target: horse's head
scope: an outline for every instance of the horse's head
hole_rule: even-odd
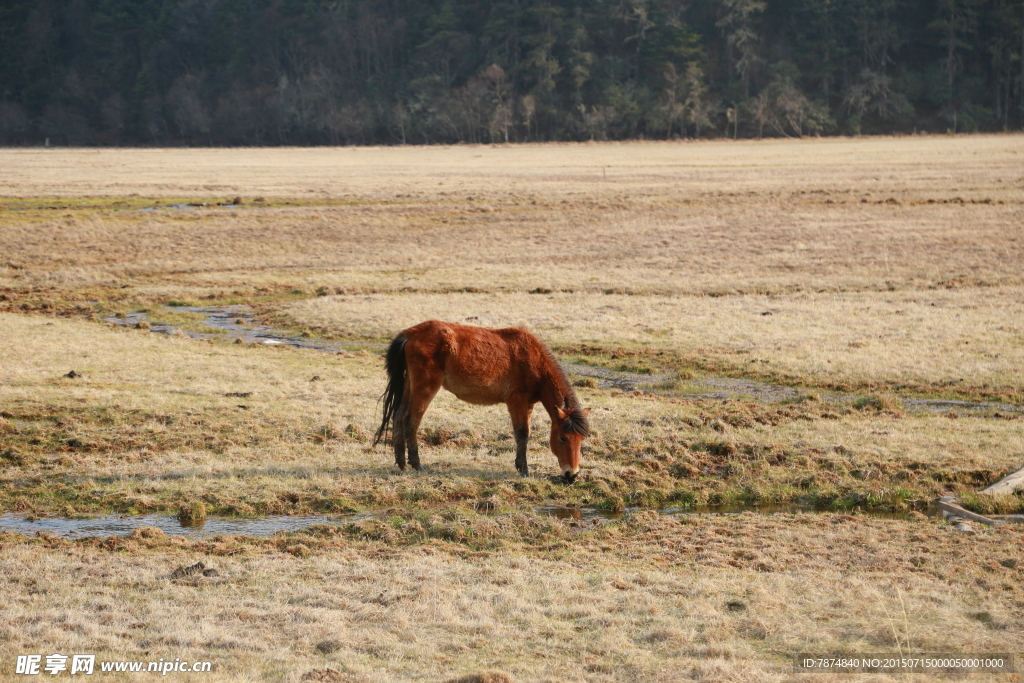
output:
[[[567,401],[564,408],[556,408],[556,419],[553,420],[550,441],[550,448],[557,458],[566,483],[572,483],[577,479],[581,457],[581,445],[584,438],[589,435],[589,426],[588,417],[591,409],[570,408]]]

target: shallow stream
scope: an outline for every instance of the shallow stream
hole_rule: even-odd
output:
[[[40,533],[69,538],[128,536],[133,530],[143,527],[156,527],[168,535],[179,535],[190,538],[204,538],[220,535],[269,536],[279,532],[293,532],[302,530],[316,524],[337,524],[367,518],[382,518],[392,515],[392,511],[380,512],[366,512],[338,515],[277,516],[253,519],[211,517],[194,524],[183,524],[176,516],[155,514],[143,515],[106,515],[88,518],[30,518],[12,513],[0,514],[0,532],[11,532],[29,535]],[[672,517],[695,515],[729,516],[749,512],[760,514],[826,514],[838,512],[804,505],[705,506],[692,508],[672,508],[656,511],[662,515]],[[603,522],[618,520],[640,510],[611,511],[589,508],[542,506],[534,509],[535,513],[554,517],[562,520],[593,521]],[[857,511],[856,514],[879,519],[911,519],[915,513],[882,511],[874,512]],[[925,512],[930,516],[940,515],[937,509],[930,508]]]

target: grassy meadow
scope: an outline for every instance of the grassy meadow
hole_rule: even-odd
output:
[[[226,535],[194,540],[145,528],[129,536],[75,540],[0,532],[0,678],[12,675],[17,654],[94,651],[101,660],[211,660],[213,674],[168,674],[183,680],[472,681],[834,680],[837,675],[793,674],[795,653],[1019,653],[1024,631],[1024,526],[1008,525],[962,533],[927,513],[931,500],[953,494],[982,513],[1024,512],[1022,496],[978,497],[980,490],[1024,465],[1024,135],[775,141],[318,149],[0,150],[0,513],[47,517],[158,513],[199,516],[332,515],[334,522],[266,538]],[[409,325],[431,317],[486,326],[527,325],[566,362],[663,378],[641,391],[624,391],[573,374],[582,403],[593,408],[580,481],[564,486],[546,446],[547,416],[535,413],[529,479],[517,476],[505,407],[475,408],[442,391],[429,409],[421,432],[424,473],[399,473],[386,448],[370,446],[385,380],[378,346]],[[259,321],[301,336],[345,342],[340,353],[240,342],[229,332],[201,340],[111,324],[125,314],[209,333],[205,319],[182,306],[249,305]],[[708,381],[760,381],[793,389],[784,400],[706,396]],[[666,516],[658,510],[723,505],[786,506],[794,503],[826,512]],[[201,560],[219,575],[170,578],[175,569]],[[596,508],[601,518],[548,516],[549,507]],[[914,680],[915,675],[842,675],[842,680]]]

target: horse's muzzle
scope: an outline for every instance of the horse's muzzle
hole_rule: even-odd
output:
[[[563,473],[563,477],[567,484],[573,484],[578,477],[578,473],[574,473],[568,470]]]

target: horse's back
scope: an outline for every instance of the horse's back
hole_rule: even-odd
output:
[[[429,320],[409,328],[402,333],[409,341],[406,347],[411,366],[416,364],[412,357],[418,357],[433,370],[443,372],[443,386],[460,398],[473,403],[490,404],[504,402],[510,391],[518,390],[536,377],[537,351],[538,340],[530,333],[520,328],[492,329],[433,320]]]
[[[400,333],[402,337],[428,347],[432,346],[449,353],[473,352],[512,353],[522,350],[527,352],[540,343],[534,335],[524,329],[516,327],[494,329],[435,320],[428,320],[407,329]]]

